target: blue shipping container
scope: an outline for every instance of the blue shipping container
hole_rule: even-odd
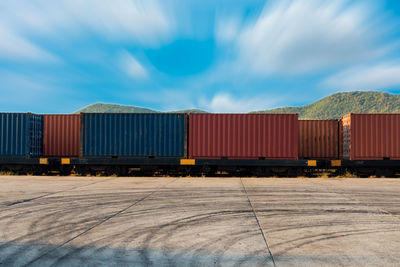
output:
[[[186,155],[187,123],[187,114],[161,113],[163,114],[113,113],[81,113],[81,157],[183,157]]]
[[[43,145],[43,116],[29,113],[0,113],[0,157],[39,157],[42,155]]]

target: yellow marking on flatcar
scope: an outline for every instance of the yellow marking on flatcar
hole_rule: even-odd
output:
[[[315,160],[308,160],[307,165],[308,163],[308,166],[312,167],[316,167],[317,165],[317,161]]]
[[[341,160],[331,160],[331,166],[334,167],[340,167],[341,165]]]
[[[48,159],[49,158],[40,158],[40,164],[43,165],[48,165],[49,164]]]
[[[181,159],[180,162],[181,165],[195,165],[195,159]]]
[[[64,165],[69,165],[70,163],[70,158],[62,158],[61,160],[61,164]]]

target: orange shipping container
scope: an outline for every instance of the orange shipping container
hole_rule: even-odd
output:
[[[400,159],[400,114],[347,114],[342,117],[343,133],[343,156],[345,159],[356,160],[381,160],[385,159],[398,160]]]
[[[336,159],[340,158],[341,146],[340,139],[340,129],[338,120],[299,120],[299,158],[306,159]]]
[[[191,113],[189,116],[189,158],[206,158],[210,159],[221,158],[244,159],[284,159],[293,160],[298,158],[298,114],[209,114]]]
[[[44,115],[43,132],[43,155],[49,157],[78,157],[80,149],[80,115],[78,114],[60,115]]]

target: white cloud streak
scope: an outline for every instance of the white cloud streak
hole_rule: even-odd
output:
[[[214,95],[211,100],[201,99],[199,105],[203,108],[211,112],[215,112],[228,113],[230,112],[235,113],[239,112],[240,113],[258,110],[264,110],[270,108],[274,103],[274,99],[266,97],[260,96],[252,98],[233,98],[230,94],[226,93],[219,93]]]
[[[231,17],[227,18],[223,18],[216,21],[215,32],[216,41],[222,44],[228,44],[234,41],[239,33],[240,27],[240,21],[238,17]]]
[[[133,39],[145,42],[150,42],[167,33],[171,30],[171,20],[163,11],[159,3],[153,0],[122,0],[104,1],[100,3],[96,0],[60,0],[56,1],[46,0],[27,0],[23,1],[5,1],[0,5],[2,17],[14,27],[21,31],[32,32],[46,34],[59,34],[62,32],[80,32],[83,30],[87,30],[95,32],[107,38],[114,39]]]
[[[127,52],[126,51],[121,54],[120,59],[120,65],[123,71],[129,76],[135,79],[140,80],[145,79],[148,77],[148,73],[146,69],[139,63],[137,59]]]
[[[339,88],[342,90],[370,90],[389,89],[392,87],[400,87],[400,63],[383,63],[381,64],[365,67],[361,67],[351,68],[344,71],[338,73],[328,78],[322,82],[323,87],[335,88]]]
[[[156,45],[172,33],[172,20],[166,14],[157,0],[124,0],[104,1],[100,2],[96,0],[29,0],[13,1],[5,0],[0,2],[0,56],[10,58],[45,60],[55,57],[34,43],[35,37],[44,40],[48,39],[53,41],[58,40],[63,42],[72,38],[84,38],[87,33],[96,34],[107,41],[134,41],[141,44]]]
[[[6,59],[36,61],[55,62],[59,60],[54,56],[48,52],[42,49],[30,41],[7,29],[0,24],[0,58]]]
[[[228,30],[224,33],[217,24],[216,31],[216,38],[222,42],[230,39],[236,47],[238,55],[234,66],[240,66],[240,71],[249,72],[260,76],[281,75],[293,75],[351,65],[379,57],[387,52],[390,47],[383,46],[376,43],[379,36],[384,30],[378,28],[373,17],[369,15],[371,7],[366,4],[355,4],[344,0],[320,1],[314,0],[280,1],[268,1],[259,17],[252,23],[248,23],[239,28],[231,18],[226,19],[225,24]]]

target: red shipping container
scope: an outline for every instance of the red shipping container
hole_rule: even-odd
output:
[[[398,160],[400,159],[400,114],[347,114],[342,117],[343,133],[343,156],[345,159],[356,160],[381,160],[385,159]]]
[[[299,120],[299,158],[306,159],[339,159],[340,157],[341,146],[340,139],[340,133],[339,120]]]
[[[80,115],[78,114],[60,115],[44,115],[43,132],[43,155],[49,157],[78,157],[80,149]]]
[[[223,158],[246,159],[257,159],[261,158],[270,159],[298,159],[298,114],[189,114],[189,158]]]

